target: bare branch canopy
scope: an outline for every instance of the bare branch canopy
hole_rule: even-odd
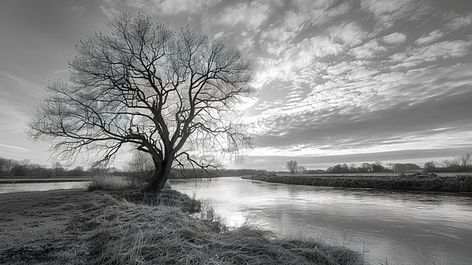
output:
[[[132,144],[139,150],[152,156],[156,170],[155,175],[144,190],[157,193],[163,186],[173,166],[184,166],[188,165],[206,168],[213,166],[213,160],[208,154],[211,149],[234,153],[247,143],[248,138],[238,124],[232,123],[232,109],[241,98],[250,94],[252,90],[248,83],[251,77],[248,63],[243,59],[239,51],[218,41],[212,41],[187,27],[179,31],[173,31],[160,24],[154,23],[149,17],[122,15],[113,20],[109,25],[111,34],[98,33],[79,43],[77,57],[70,63],[71,77],[69,82],[57,82],[50,85],[51,96],[42,102],[34,118],[29,124],[31,137],[36,140],[53,140],[55,149],[72,156],[86,149],[98,153],[103,161],[109,160],[126,144]]]

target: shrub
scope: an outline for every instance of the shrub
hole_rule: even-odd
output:
[[[92,180],[87,189],[91,191],[96,190],[104,190],[108,191],[113,190],[122,190],[126,189],[130,187],[130,183],[120,176],[115,176],[107,174],[97,174],[93,176],[92,175]]]

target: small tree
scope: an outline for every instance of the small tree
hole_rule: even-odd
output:
[[[307,171],[305,167],[301,166],[297,166],[296,173],[299,174],[303,174],[307,172],[305,171]]]
[[[110,35],[96,34],[78,44],[78,56],[70,63],[71,78],[69,83],[54,83],[48,87],[52,95],[43,102],[30,125],[32,139],[54,141],[53,149],[72,158],[86,148],[98,155],[99,162],[107,162],[125,145],[132,145],[138,150],[149,154],[152,158],[155,170],[144,191],[149,192],[159,192],[166,182],[173,167],[214,168],[217,164],[213,154],[217,151],[230,154],[234,158],[240,149],[248,144],[249,139],[243,132],[242,127],[234,122],[233,112],[235,103],[251,93],[249,65],[242,57],[239,51],[218,41],[213,41],[187,28],[176,32],[152,21],[149,17],[121,15],[109,24]]]
[[[55,162],[52,166],[54,174],[54,176],[59,176],[64,174],[64,168],[60,162]]]
[[[293,160],[289,160],[288,162],[287,160],[286,166],[290,173],[294,174],[296,173],[298,164],[297,161]]]
[[[154,164],[152,158],[149,154],[143,153],[145,152],[134,151],[130,161],[128,165],[130,173],[129,180],[133,186],[139,185],[148,182],[152,177],[152,175],[155,169]]]
[[[468,152],[460,156],[459,160],[460,162],[460,166],[463,168],[467,168],[469,164],[469,161],[472,155],[472,152]]]
[[[424,165],[424,171],[427,172],[434,172],[436,168],[434,162],[432,161],[428,162],[427,161]]]

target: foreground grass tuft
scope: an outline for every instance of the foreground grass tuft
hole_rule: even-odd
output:
[[[179,208],[166,206],[149,206],[125,202],[121,202],[110,207],[106,207],[94,220],[102,225],[95,232],[98,236],[96,244],[97,248],[92,252],[99,253],[90,263],[95,264],[360,264],[358,254],[346,249],[328,246],[307,240],[287,240],[275,238],[273,234],[249,226],[245,226],[229,231],[221,231],[218,226],[204,220],[192,219]]]

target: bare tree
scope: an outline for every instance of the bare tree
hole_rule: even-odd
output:
[[[287,160],[286,166],[290,173],[295,174],[297,171],[298,164],[297,161],[293,160],[289,160],[288,162]]]
[[[472,157],[472,152],[468,152],[464,154],[459,157],[460,164],[462,168],[466,168],[468,166],[471,155]]]
[[[78,56],[70,63],[71,73],[70,83],[58,82],[49,86],[52,95],[41,104],[33,121],[29,123],[32,140],[55,140],[53,147],[60,154],[75,155],[82,150],[94,151],[101,161],[109,161],[124,145],[131,144],[141,151],[150,154],[153,160],[155,171],[144,192],[159,192],[166,182],[172,167],[179,166],[207,169],[215,166],[214,150],[235,154],[248,142],[248,138],[233,120],[233,105],[251,92],[249,66],[237,49],[229,47],[218,41],[213,41],[187,28],[176,32],[153,22],[149,17],[121,15],[109,23],[110,35],[96,34],[78,44]]]

